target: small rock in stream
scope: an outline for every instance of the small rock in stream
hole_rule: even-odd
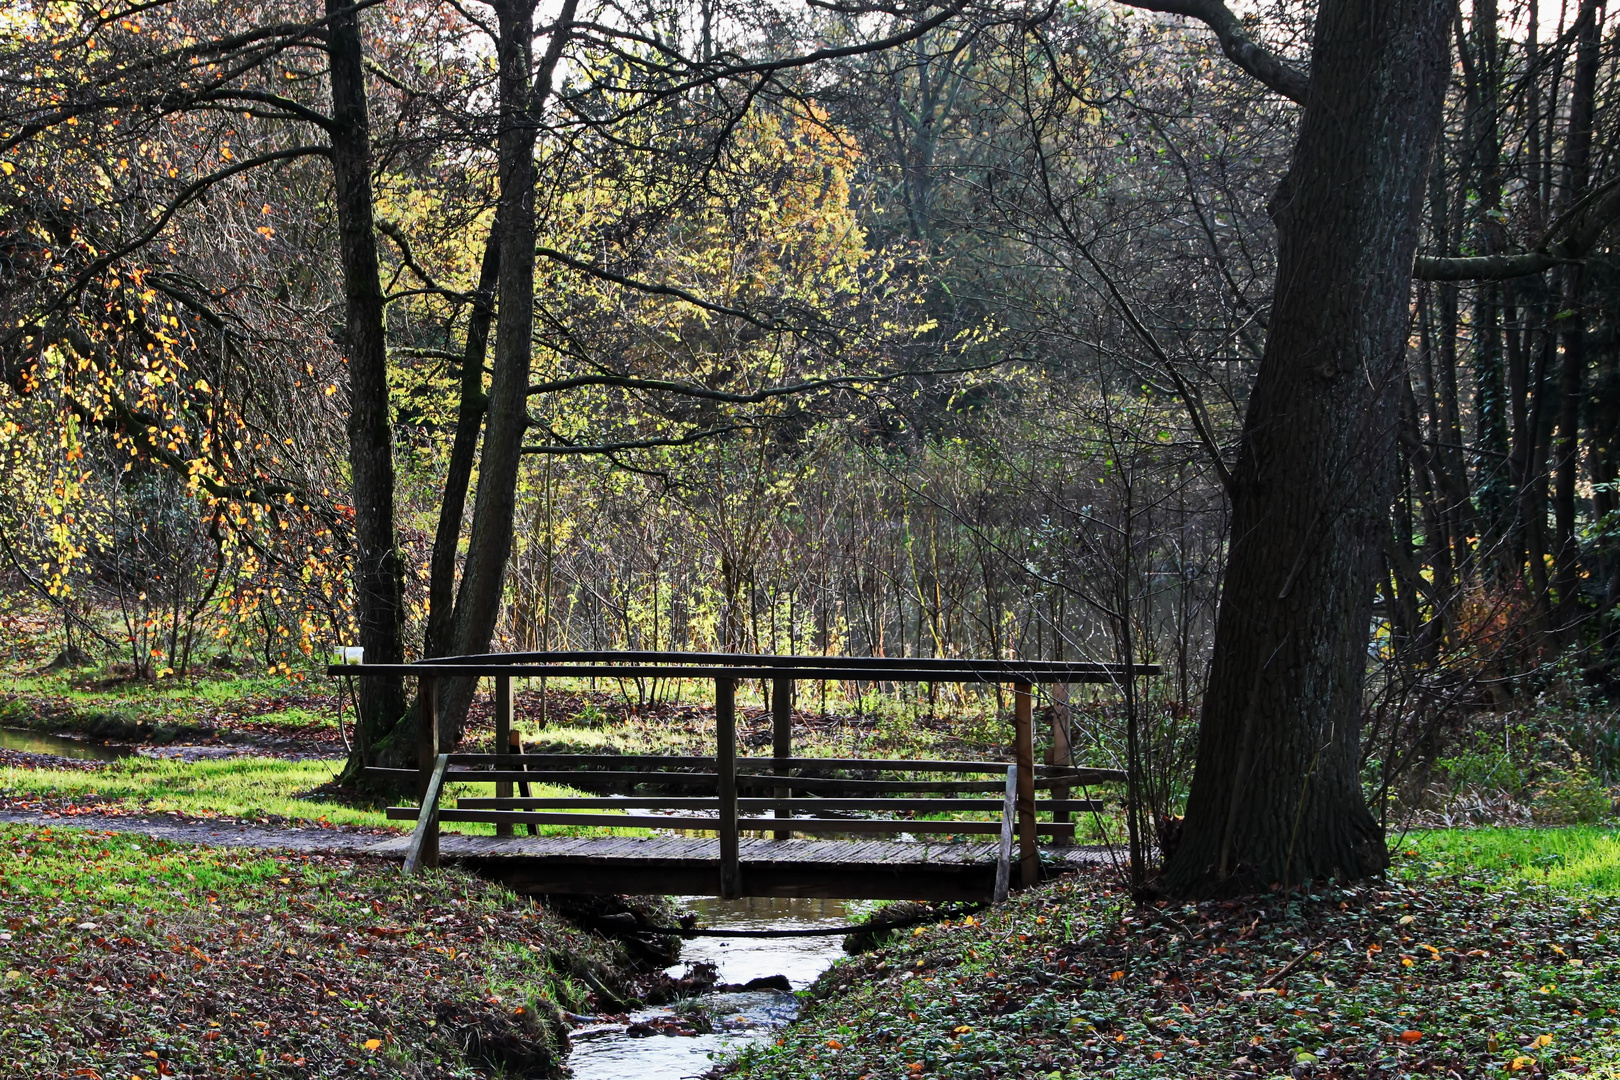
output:
[[[753,979],[741,984],[723,984],[713,987],[716,992],[730,993],[763,991],[792,992],[792,985],[786,976],[778,974]]]

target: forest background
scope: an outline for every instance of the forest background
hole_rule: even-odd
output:
[[[1296,136],[1297,108],[1239,72],[1205,28],[1118,6],[860,8],[562,5],[164,3],[120,9],[41,1],[12,5],[0,26],[0,444],[6,601],[20,621],[48,608],[64,648],[120,657],[137,679],[173,678],[229,655],[287,675],[319,671],[337,645],[398,639],[405,659],[473,649],[625,648],[1120,659],[1165,665],[1132,708],[1155,814],[1168,816],[1184,793],[1228,544],[1228,474],[1266,335],[1277,262],[1272,215]],[[1543,7],[1465,4],[1455,27],[1445,122],[1427,193],[1371,642],[1362,760],[1370,792],[1422,787],[1437,759],[1489,773],[1516,738],[1550,746],[1572,800],[1620,776],[1613,698],[1620,659],[1619,284],[1606,230],[1617,205],[1615,33],[1603,5]],[[1283,59],[1302,65],[1313,10],[1277,4],[1244,23]],[[1097,753],[1120,751],[1119,701],[1096,706]],[[501,198],[532,166],[531,205]],[[524,280],[501,244],[536,248]]]

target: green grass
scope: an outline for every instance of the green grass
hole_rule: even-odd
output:
[[[272,816],[305,821],[326,820],[334,824],[381,825],[386,823],[380,811],[343,805],[311,795],[312,789],[333,781],[336,763],[242,756],[191,763],[135,757],[123,759],[95,771],[0,768],[0,791],[12,796],[38,796],[67,800],[109,799],[126,808],[154,812],[177,811],[194,815],[223,815],[248,818]]]
[[[223,816],[252,819],[273,818],[344,825],[409,827],[409,822],[388,822],[381,809],[350,805],[326,798],[313,790],[334,780],[338,763],[243,756],[191,763],[135,757],[123,759],[95,771],[0,768],[0,795],[16,798],[47,798],[55,801],[113,803],[124,812],[160,813],[174,811],[194,816]],[[644,829],[586,830],[566,825],[538,825],[541,835],[647,835]],[[463,795],[489,796],[491,786],[456,784],[446,789],[445,804]],[[486,835],[493,833],[493,825],[457,823],[446,827],[447,831]],[[556,797],[581,794],[566,788],[535,784],[534,797]]]
[[[1590,890],[1601,894],[1620,895],[1620,828],[1595,826],[1573,826],[1561,828],[1491,828],[1413,832],[1403,840],[1402,851],[1416,853],[1419,857],[1458,868],[1467,867],[1512,874],[1562,890]]]

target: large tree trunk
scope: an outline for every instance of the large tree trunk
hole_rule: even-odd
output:
[[[488,651],[499,615],[514,532],[516,490],[523,440],[528,424],[527,401],[533,334],[536,225],[534,153],[538,131],[538,113],[548,93],[578,0],[566,0],[537,73],[532,62],[534,0],[494,0],[499,26],[500,123],[498,153],[501,192],[497,220],[499,254],[499,302],[494,355],[468,553],[456,604],[454,650],[457,655]],[[476,684],[472,679],[443,680],[439,711],[441,744],[451,748],[459,739]]]
[[[355,540],[355,598],[359,637],[367,663],[399,663],[403,657],[402,565],[397,548],[394,525],[394,469],[382,293],[374,228],[369,124],[358,11],[346,0],[327,0],[332,116],[331,142],[346,303],[345,347],[350,393],[348,429]],[[391,730],[405,710],[403,683],[398,677],[368,677],[358,680],[359,712],[357,740],[362,750]]]
[[[1309,90],[1293,164],[1278,201],[1279,263],[1271,332],[1246,417],[1234,493],[1232,542],[1183,837],[1165,873],[1166,888],[1181,894],[1295,884],[1330,873],[1356,878],[1382,870],[1388,861],[1380,826],[1368,808],[1359,780],[1358,739],[1372,602],[1381,539],[1388,528],[1388,484],[1409,315],[1410,279],[1429,163],[1448,75],[1452,0],[1324,0],[1317,17]]]
[[[1579,599],[1580,555],[1576,529],[1577,485],[1580,455],[1580,421],[1585,390],[1585,315],[1583,309],[1586,275],[1582,265],[1564,267],[1564,312],[1560,329],[1562,350],[1560,373],[1561,401],[1554,447],[1555,588],[1557,595],[1557,621],[1562,644],[1575,642],[1581,617]],[[1571,205],[1587,193],[1590,180],[1596,81],[1601,57],[1601,4],[1584,10],[1571,95],[1568,135],[1566,143],[1565,188]]]
[[[483,381],[500,264],[500,221],[494,221],[484,251],[478,288],[472,305],[463,354],[457,425],[447,466],[439,516],[430,563],[428,620],[424,644],[424,657],[446,656],[453,647],[456,556],[464,520],[466,497],[475,461],[486,403]]]

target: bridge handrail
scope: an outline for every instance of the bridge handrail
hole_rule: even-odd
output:
[[[454,771],[438,747],[438,678],[496,677],[496,746],[516,736],[511,727],[513,677],[688,677],[714,680],[717,754],[712,758],[686,758],[688,768],[713,767],[717,819],[654,819],[653,826],[712,828],[720,834],[720,896],[740,896],[739,830],[772,826],[778,840],[794,832],[828,831],[822,818],[812,822],[792,817],[793,769],[991,773],[1007,768],[1007,763],[865,759],[794,758],[791,753],[791,696],[794,681],[971,682],[1013,683],[1015,810],[1023,885],[1033,884],[1040,875],[1037,832],[1052,833],[1060,823],[1041,827],[1036,821],[1036,786],[1058,788],[1053,805],[1066,804],[1067,787],[1122,778],[1089,774],[1070,765],[1067,723],[1059,721],[1059,704],[1066,718],[1069,682],[1108,682],[1159,674],[1158,666],[968,658],[894,658],[694,653],[562,651],[439,658],[407,664],[344,664],[328,668],[331,675],[403,674],[418,679],[417,776],[422,805],[416,810],[391,808],[390,817],[411,813],[433,838],[422,846],[421,865],[436,864],[438,820],[495,821],[498,835],[511,835],[514,823],[563,823],[602,825],[644,824],[625,816],[549,814],[542,810],[484,809],[438,811],[438,796],[444,782],[495,782],[497,800],[512,800],[514,782],[528,800],[528,782],[546,778],[546,771],[531,768],[549,756],[564,765],[572,755],[526,756],[521,769],[500,769],[504,755],[453,755],[462,766]],[[735,692],[740,679],[771,680],[773,751],[771,758],[738,758]],[[1033,687],[1037,683],[1053,684],[1054,751],[1060,771],[1042,776],[1033,759]],[[774,819],[740,818],[739,789],[766,771],[775,780]],[[907,821],[917,831],[1001,831],[989,822]],[[862,819],[832,824],[839,831],[893,830],[897,822]],[[582,755],[594,759],[614,757],[597,775],[614,777],[610,764],[626,764],[625,755]],[[695,773],[663,773],[665,783],[699,779]],[[670,755],[657,762],[667,767],[684,756]],[[466,766],[486,762],[490,767],[479,772]]]

